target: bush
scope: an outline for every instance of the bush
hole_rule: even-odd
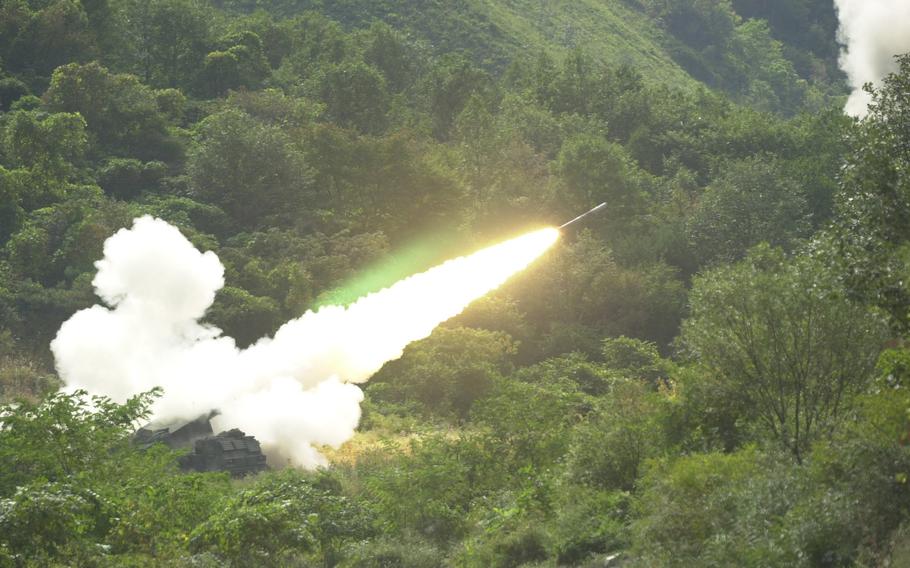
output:
[[[602,352],[605,366],[628,378],[641,379],[656,387],[661,379],[665,379],[668,373],[669,364],[661,358],[656,345],[651,342],[621,336],[614,338],[607,338],[602,341]]]
[[[785,536],[780,529],[784,517],[793,506],[802,488],[797,477],[798,467],[774,454],[763,454],[753,447],[728,455],[716,453],[687,456],[670,463],[658,463],[643,477],[641,497],[637,504],[638,518],[632,524],[632,550],[645,566],[793,566],[799,557],[786,545]]]
[[[438,433],[414,439],[406,451],[387,443],[380,455],[362,456],[357,465],[358,480],[363,488],[362,496],[390,534],[415,534],[439,546],[447,545],[464,537],[469,528],[468,512],[474,499],[501,481],[506,466],[488,451],[481,438],[467,435],[457,438]]]
[[[418,402],[426,412],[441,416],[466,417],[476,400],[489,392],[496,377],[511,368],[510,357],[515,353],[515,345],[510,337],[503,333],[467,328],[442,328],[437,330],[428,338],[409,345],[400,359],[388,363],[373,377],[373,385],[369,389],[376,399],[391,402]]]
[[[189,541],[190,550],[195,553],[209,551],[224,560],[240,566],[284,566],[288,560],[309,552],[319,552],[327,563],[334,558],[342,541],[366,537],[369,533],[370,520],[365,511],[347,498],[337,493],[338,488],[319,477],[314,478],[293,469],[261,476],[252,486],[224,499],[216,512],[192,532]]]
[[[177,472],[172,454],[161,447],[147,450],[135,466],[144,470],[125,477],[116,491],[117,516],[106,539],[111,546],[111,551],[119,555],[135,553],[161,557],[176,556],[185,551],[189,536],[195,528],[215,514],[223,496],[233,491],[229,477],[226,473],[194,473],[188,474]],[[168,465],[163,468],[149,467],[160,453]],[[146,473],[149,469],[159,474],[150,479]]]
[[[611,391],[600,400],[595,410],[574,430],[568,460],[568,472],[573,481],[601,489],[632,490],[645,460],[659,455],[665,449],[665,437],[662,429],[661,416],[663,395],[649,391],[646,385],[627,379],[617,379],[613,384]]]
[[[512,530],[501,530],[484,538],[476,549],[472,547],[460,560],[465,564],[472,566],[487,566],[499,568],[513,568],[549,559],[548,546],[549,538],[543,528],[531,524],[520,526]]]
[[[345,564],[357,568],[437,568],[442,563],[443,551],[432,544],[420,538],[405,534],[374,540],[369,540],[353,545],[347,550],[349,556]]]
[[[576,566],[595,555],[623,549],[628,546],[628,531],[626,525],[630,508],[631,496],[625,492],[611,492],[567,484],[559,491],[555,506],[555,513],[547,527],[552,540],[552,547],[560,565],[569,565]]]
[[[0,406],[0,496],[9,495],[15,492],[17,487],[34,482],[69,482],[78,474],[82,479],[103,478],[137,450],[128,442],[134,423],[147,417],[156,391],[139,395],[120,405],[105,397],[96,396],[89,398],[83,390],[72,393],[54,393],[35,403],[20,400],[17,404]]]
[[[104,549],[97,543],[105,527],[110,521],[108,508],[98,495],[88,490],[80,489],[70,484],[39,481],[35,483],[18,487],[10,498],[0,500],[0,543],[12,552],[15,558],[39,564],[53,562],[80,563],[80,557],[100,554]]]
[[[497,379],[490,395],[477,402],[472,412],[472,418],[475,424],[487,428],[491,450],[499,453],[498,459],[505,464],[509,464],[513,471],[519,471],[523,466],[546,467],[566,453],[569,443],[569,430],[590,409],[590,401],[573,383],[566,379],[547,384],[529,384],[510,379]]]

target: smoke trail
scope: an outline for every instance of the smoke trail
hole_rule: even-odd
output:
[[[834,0],[840,22],[839,41],[845,45],[840,58],[840,66],[846,73],[853,89],[844,111],[853,116],[863,117],[867,112],[867,106],[871,100],[870,95],[861,89],[866,82],[876,84],[888,74],[898,70],[893,56],[910,51],[910,0]]]
[[[105,242],[103,259],[95,264],[99,270],[93,282],[97,293],[111,308],[97,305],[76,313],[62,325],[51,345],[59,374],[69,389],[81,388],[119,400],[160,385],[165,393],[152,410],[157,421],[191,419],[216,407],[221,413],[214,422],[215,428],[238,427],[258,437],[264,444],[306,468],[325,463],[313,445],[338,446],[352,436],[359,420],[362,391],[354,383],[364,382],[387,361],[397,358],[409,343],[427,337],[437,325],[461,312],[470,302],[498,287],[510,276],[530,264],[559,238],[556,229],[543,229],[454,260],[405,279],[384,290],[362,298],[348,307],[328,306],[285,323],[272,338],[264,338],[245,350],[238,349],[233,339],[198,322],[224,283],[223,268],[214,253],[197,251],[176,228],[159,219],[141,217],[128,229],[122,229]]]

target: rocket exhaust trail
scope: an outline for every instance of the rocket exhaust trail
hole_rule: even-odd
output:
[[[562,229],[578,221],[579,221],[585,217],[602,209],[607,205],[605,201],[586,212],[559,226],[558,228]]]
[[[242,350],[222,331],[200,322],[224,284],[224,267],[213,252],[199,252],[177,228],[159,219],[143,216],[105,241],[103,258],[93,281],[97,294],[107,303],[79,311],[62,325],[51,345],[59,375],[69,391],[80,389],[122,400],[160,385],[165,391],[152,408],[153,419],[163,423],[192,418],[218,408],[221,412],[212,425],[220,431],[235,427],[256,436],[271,457],[311,468],[328,463],[316,447],[323,445],[338,446],[353,436],[361,415],[362,390],[356,384],[365,382],[386,362],[400,357],[408,344],[429,336],[438,325],[462,312],[473,301],[494,290],[540,257],[561,236],[555,227],[539,229],[446,262],[363,297],[348,306],[325,306],[284,324],[275,333]]]

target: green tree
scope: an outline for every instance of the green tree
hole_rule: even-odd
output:
[[[312,130],[306,144],[306,155],[315,172],[314,187],[317,206],[333,211],[333,216],[355,222],[360,229],[385,232],[391,240],[404,240],[425,231],[456,226],[460,218],[463,190],[452,170],[439,163],[428,149],[428,141],[406,130],[380,138],[361,137],[332,125],[320,125]]]
[[[704,49],[709,47],[722,48],[732,35],[738,20],[729,0],[648,0],[647,4],[654,15],[662,20],[668,31],[685,44],[697,49]]]
[[[600,363],[590,361],[586,355],[577,352],[562,356],[551,358],[528,367],[520,368],[513,374],[512,378],[534,384],[554,384],[573,383],[578,390],[586,394],[598,397],[609,393],[616,378],[617,374]]]
[[[247,31],[255,34],[261,39],[263,50],[270,68],[275,69],[279,67],[284,59],[292,53],[294,40],[294,21],[277,17],[272,13],[262,10],[258,10],[247,16],[231,18],[229,29],[234,33]]]
[[[515,347],[510,337],[503,333],[465,328],[441,328],[426,339],[408,346],[401,358],[386,364],[376,375],[370,385],[369,391],[374,397],[391,402],[418,401],[427,411],[444,416],[450,414],[462,418],[466,417],[474,401],[488,392],[497,376],[510,369],[509,357],[515,352]]]
[[[86,476],[103,475],[106,468],[117,461],[118,455],[127,454],[135,450],[129,438],[137,422],[147,417],[155,392],[139,395],[121,405],[99,396],[89,397],[83,390],[72,394],[55,393],[36,403],[25,401],[4,405],[0,414],[0,462],[3,466],[0,472],[0,496],[10,496],[20,487],[33,481],[50,482],[71,482]]]
[[[806,97],[807,83],[799,77],[791,62],[784,56],[782,44],[772,38],[766,22],[759,20],[750,20],[736,27],[734,38],[725,57],[731,70],[725,73],[724,81],[728,84],[733,84],[738,78],[740,83],[749,85],[743,92],[745,102],[756,108],[764,111],[791,114],[799,110]]]
[[[97,539],[109,520],[104,509],[107,504],[91,491],[65,482],[38,481],[17,487],[15,493],[0,501],[0,559],[11,561],[10,557],[4,558],[3,553],[7,551],[22,564],[35,565],[83,564],[98,556],[97,549],[93,550],[92,541]]]
[[[817,442],[802,467],[771,450],[748,447],[729,453],[692,454],[672,461],[654,462],[639,483],[638,518],[632,523],[633,551],[645,563],[670,566],[714,565],[759,566],[850,566],[900,560],[903,535],[901,527],[910,495],[906,472],[910,471],[910,454],[906,447],[908,419],[906,386],[908,359],[904,348],[882,353],[871,392],[858,400],[851,418],[834,437]]]
[[[888,313],[892,324],[902,335],[910,331],[910,285],[907,277],[910,272],[910,185],[910,100],[906,95],[910,85],[910,54],[898,57],[899,71],[887,77],[881,89],[874,91],[869,114],[860,124],[849,141],[850,149],[836,204],[836,232],[841,257],[845,262],[847,286],[853,295],[880,307]]]
[[[384,23],[376,21],[363,35],[363,58],[366,63],[381,71],[390,91],[394,93],[400,92],[412,83],[416,77],[417,65],[415,55],[407,44],[404,36]]]
[[[826,436],[841,425],[848,413],[852,400],[868,383],[883,334],[880,319],[870,314],[867,308],[849,302],[820,259],[805,256],[789,259],[779,250],[762,246],[753,250],[745,260],[734,265],[720,267],[695,278],[690,296],[691,314],[683,325],[681,340],[688,352],[705,370],[736,387],[768,434],[789,450],[798,461],[802,460],[814,440]]]
[[[210,41],[209,32],[211,17],[204,4],[195,0],[127,0],[123,2],[124,20],[127,26],[127,49],[131,51],[129,60],[135,67],[131,70],[141,77],[144,83],[159,87],[185,87],[192,85],[208,51]]]
[[[0,42],[0,53],[4,60],[8,60],[11,47],[20,32],[30,21],[34,13],[26,0],[4,2],[0,7]]]
[[[258,35],[248,30],[237,34],[229,35],[220,41],[219,50],[211,52],[205,57],[199,80],[199,90],[211,96],[220,96],[230,89],[248,88],[255,89],[268,77],[270,70],[263,48],[262,42]]]
[[[616,338],[607,338],[603,340],[602,353],[605,366],[620,375],[632,379],[639,379],[652,386],[658,386],[660,380],[667,378],[671,363],[661,358],[657,345],[651,342],[621,336]]]
[[[632,217],[643,212],[645,203],[645,190],[647,186],[643,175],[623,147],[598,136],[584,135],[566,139],[557,159],[558,171],[566,181],[573,196],[580,202],[588,206],[594,206],[601,202],[607,202],[606,217],[612,222],[607,225],[628,223]]]
[[[80,115],[73,113],[57,113],[49,114],[37,111],[17,111],[6,115],[2,123],[2,145],[4,161],[9,167],[36,170],[42,174],[61,180],[73,177],[87,149],[86,123]]]
[[[296,85],[318,73],[320,69],[351,59],[353,51],[350,39],[339,24],[314,11],[308,11],[286,22],[290,39],[290,52],[284,57],[276,74],[276,80],[283,85]]]
[[[95,35],[91,29],[90,22],[82,2],[70,0],[59,0],[48,3],[33,14],[26,25],[15,35],[5,61],[13,71],[35,73],[46,77],[58,66],[76,61],[87,61],[97,54]]]
[[[44,97],[46,108],[58,112],[80,113],[85,120],[88,130],[93,136],[94,143],[113,155],[136,157],[142,159],[171,159],[179,154],[179,147],[169,135],[167,117],[160,112],[155,92],[144,85],[133,75],[113,74],[96,62],[84,65],[70,64],[56,69]]]
[[[467,103],[473,93],[485,94],[490,90],[491,80],[487,74],[474,66],[463,56],[451,54],[439,59],[423,77],[419,89],[432,119],[434,135],[439,139],[447,139],[455,119]]]
[[[218,205],[244,227],[254,227],[276,218],[293,221],[307,201],[310,188],[309,169],[303,156],[286,132],[279,128],[261,123],[240,110],[228,109],[208,117],[197,125],[195,143],[189,151],[187,169],[191,189],[204,200]]]
[[[509,292],[521,300],[529,323],[537,327],[541,342],[535,346],[537,359],[574,351],[581,351],[592,357],[600,357],[602,337],[620,335],[654,341],[661,345],[669,343],[676,334],[684,310],[685,290],[675,270],[662,263],[645,265],[632,269],[619,266],[607,245],[589,232],[584,232],[573,241],[566,243],[559,251],[537,265],[510,286]]]
[[[853,121],[838,108],[833,108],[811,115],[801,115],[789,123],[795,132],[795,143],[786,154],[781,152],[782,159],[780,165],[785,177],[791,180],[803,189],[813,226],[816,230],[829,223],[834,215],[835,199],[838,192],[842,168],[847,158],[848,140],[854,127]]]
[[[190,536],[197,527],[222,511],[220,507],[225,495],[233,491],[228,473],[191,473],[177,470],[174,455],[160,444],[139,455],[128,475],[116,480],[117,487],[108,490],[112,495],[111,501],[118,511],[127,512],[115,519],[105,537],[112,554],[127,558],[131,555],[146,555],[160,562],[178,557],[185,553]]]
[[[825,1],[811,0],[731,0],[737,13],[744,18],[767,20],[775,37],[790,46],[797,47],[788,49],[788,57],[792,58],[803,76],[808,76],[807,69],[819,73],[819,67],[823,64],[826,78],[832,79],[835,74],[836,59],[838,55],[837,47],[833,41],[839,24],[836,6]]]
[[[379,451],[364,455],[357,465],[363,499],[377,515],[377,519],[391,534],[402,535],[415,534],[439,545],[449,545],[464,537],[470,526],[468,515],[472,500],[496,483],[503,468],[502,464],[493,459],[477,436],[462,435],[429,434],[413,440],[404,448],[388,443]]]
[[[24,226],[28,212],[51,205],[64,199],[73,188],[68,182],[81,175],[87,141],[85,121],[77,113],[48,113],[22,110],[6,114],[0,122],[0,153],[3,163],[13,169],[0,168],[0,245]]]
[[[536,79],[538,92],[551,110],[557,114],[566,113],[572,113],[584,115],[589,114],[600,94],[599,90],[602,86],[598,80],[597,71],[599,70],[593,60],[581,50],[573,50],[563,61],[557,72],[550,76],[546,76],[547,68],[553,64],[545,59],[539,59]]]
[[[6,169],[0,167],[0,245],[5,244],[8,238],[19,230],[25,218],[26,213],[22,205],[21,189],[12,176]]]
[[[227,99],[229,105],[233,106],[266,123],[274,125],[279,125],[289,128],[298,128],[305,127],[314,123],[324,114],[324,105],[307,98],[289,96],[279,89],[268,88],[263,90],[253,91],[239,91],[231,92]]]
[[[22,400],[0,407],[0,528],[0,559],[6,551],[25,565],[96,565],[102,561],[121,563],[134,554],[172,559],[185,551],[190,531],[214,514],[221,497],[230,488],[227,474],[178,474],[175,453],[161,444],[142,450],[131,441],[136,426],[147,419],[156,391],[139,395],[119,405],[102,396],[89,397],[83,390],[72,394],[54,393],[37,402]]]
[[[385,79],[376,69],[362,62],[344,62],[323,68],[314,78],[318,84],[317,90],[319,100],[325,103],[327,116],[341,126],[355,128],[362,132],[375,134],[381,132],[386,124],[386,114],[388,110],[389,98]]]
[[[489,395],[477,401],[472,411],[472,419],[475,424],[487,429],[486,443],[489,450],[515,478],[516,482],[525,475],[544,477],[545,470],[565,455],[569,448],[572,427],[579,423],[591,408],[591,400],[572,379],[560,373],[553,373],[553,366],[529,370],[529,375],[544,379],[533,383],[507,378],[496,379]],[[543,487],[537,487],[534,492],[545,491]]]
[[[102,247],[104,240],[118,229],[128,225],[134,211],[129,211],[125,206],[106,200],[98,186],[65,185],[66,199],[34,211],[24,223],[22,229],[12,236],[5,247],[11,267],[22,280],[29,279],[47,286],[53,286],[65,282],[72,283],[74,279],[93,270],[95,261],[102,256]]]
[[[738,259],[751,247],[761,242],[769,242],[773,245],[792,248],[797,240],[808,236],[810,225],[809,213],[802,190],[786,176],[778,164],[762,157],[727,164],[722,173],[705,190],[687,224],[687,230],[692,248],[704,263],[728,262]]]
[[[594,409],[572,433],[572,443],[567,461],[569,476],[574,482],[585,484],[598,489],[632,491],[646,459],[657,457],[665,448],[666,444],[662,421],[662,410],[663,395],[655,392],[646,385],[632,379],[617,378],[611,381],[610,390],[601,397]]]

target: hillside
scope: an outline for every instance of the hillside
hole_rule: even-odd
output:
[[[545,53],[558,60],[577,48],[609,66],[628,65],[651,81],[689,90],[701,83],[724,91],[735,99],[774,112],[792,113],[804,108],[819,108],[827,98],[845,95],[845,78],[837,67],[836,18],[831,4],[822,0],[801,0],[797,2],[670,2],[659,0],[544,2],[533,0],[472,0],[465,2],[416,2],[404,0],[320,2],[271,0],[254,4],[289,16],[311,9],[327,15],[351,28],[368,26],[372,21],[383,21],[425,43],[435,53],[467,52],[477,63],[498,74],[512,62]],[[225,6],[249,10],[254,5],[228,1]]]
[[[494,70],[503,71],[511,62],[541,51],[557,59],[564,57],[568,51],[581,48],[594,57],[610,65],[628,64],[634,67],[647,77],[684,86],[691,85],[691,78],[660,48],[662,33],[644,13],[621,2],[586,0],[575,2],[542,2],[530,0],[499,0],[491,2],[472,0],[463,3],[437,2],[359,2],[354,1],[325,4],[321,10],[349,26],[362,27],[374,19],[385,21],[398,28],[407,30],[429,42],[435,52],[440,53],[462,50],[471,53],[475,59]]]
[[[0,566],[467,567],[881,567],[906,565],[910,530],[910,54],[877,87],[866,119],[844,116],[831,6],[820,0],[433,1],[377,0],[13,0],[0,3]],[[238,430],[193,461],[163,444],[134,444],[136,426],[171,427],[201,416],[218,431]],[[256,437],[273,468],[242,479],[228,465],[262,458],[246,435]],[[575,225],[555,227],[602,202],[608,204]]]

